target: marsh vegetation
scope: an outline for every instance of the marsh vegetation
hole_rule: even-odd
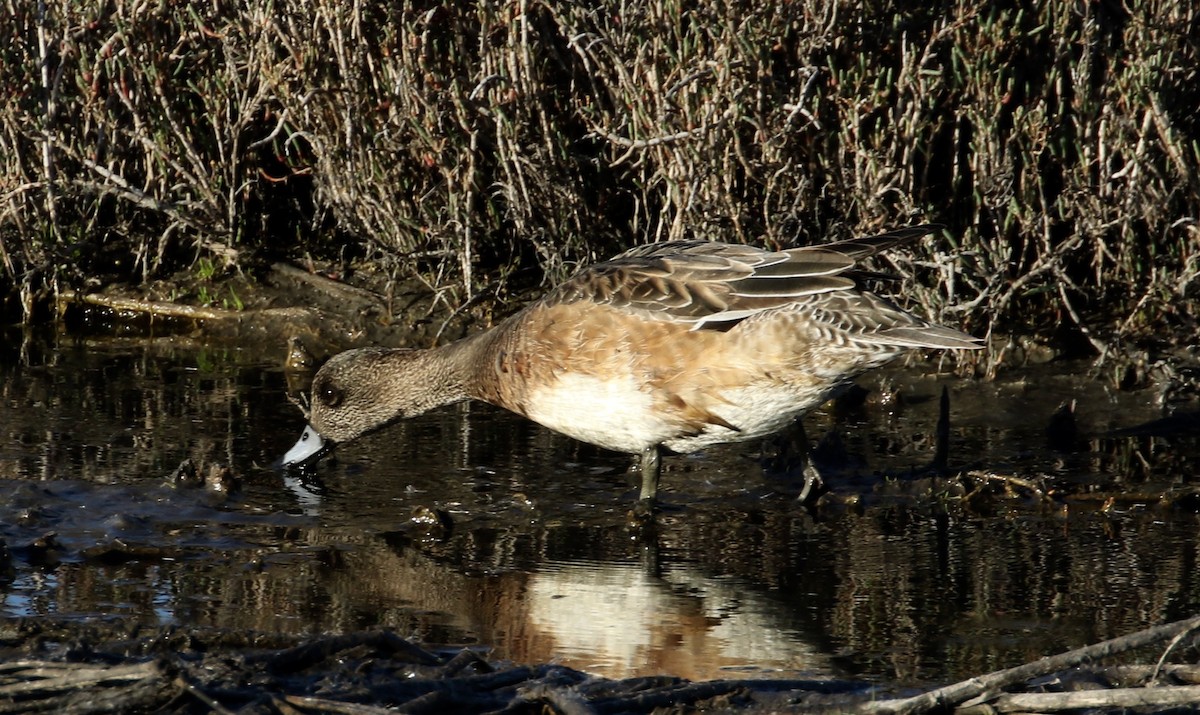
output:
[[[129,282],[137,286],[178,272],[252,275],[276,259],[328,261],[340,276],[366,265],[382,274],[381,289],[415,277],[455,308],[495,301],[633,243],[694,236],[773,244],[819,241],[921,220],[944,221],[948,232],[886,267],[907,277],[906,296],[934,318],[982,334],[1035,334],[1077,352],[1128,357],[1143,363],[1197,335],[1191,309],[1200,272],[1200,89],[1196,6],[1162,0],[1120,4],[951,2],[936,6],[831,0],[817,2],[473,3],[290,2],[93,4],[71,1],[14,6],[2,16],[4,84],[0,113],[0,285],[11,317],[34,322],[56,294]],[[208,286],[169,297],[237,308],[241,296]]]

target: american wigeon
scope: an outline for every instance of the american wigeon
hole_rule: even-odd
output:
[[[335,355],[314,375],[309,424],[282,462],[295,465],[321,455],[328,441],[345,442],[397,419],[415,416],[442,405],[468,399],[482,400],[507,409],[571,437],[612,450],[641,455],[641,508],[649,508],[657,492],[662,449],[685,454],[714,444],[757,439],[779,431],[850,384],[855,377],[914,348],[977,349],[981,341],[957,330],[933,325],[860,288],[855,263],[868,256],[936,231],[940,226],[922,225],[835,243],[777,251],[714,242],[682,241],[643,245],[584,270],[491,329],[435,349],[355,349]]]

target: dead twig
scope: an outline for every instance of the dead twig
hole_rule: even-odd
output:
[[[1030,492],[1040,500],[1053,505],[1057,504],[1042,488],[1031,480],[1013,475],[995,473],[978,470],[973,470],[966,473],[966,476],[981,480],[1002,482],[1006,484],[1018,486]]]
[[[205,704],[211,711],[220,715],[233,715],[233,711],[226,708],[217,701],[183,678],[183,676],[177,676],[173,682],[179,688]]]
[[[1150,684],[1156,682],[1163,667],[1165,659],[1184,638],[1192,634],[1195,628],[1191,628],[1180,632],[1174,637],[1161,654],[1157,662],[1149,680]]]

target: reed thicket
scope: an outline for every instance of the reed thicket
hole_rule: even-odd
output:
[[[552,279],[632,243],[694,236],[785,245],[839,238],[921,220],[945,221],[951,230],[889,266],[912,279],[910,297],[932,316],[982,334],[988,330],[1085,335],[1101,351],[1149,335],[1197,335],[1193,306],[1200,289],[1200,13],[1193,1],[1139,0],[1123,3],[878,2],[873,0],[574,2],[251,0],[243,2],[8,2],[0,98],[0,271],[10,313],[31,317],[41,296],[87,281],[144,280],[204,259],[242,268],[260,259],[312,254],[370,261],[399,277],[418,276],[461,303],[484,288],[501,289],[520,266]]]

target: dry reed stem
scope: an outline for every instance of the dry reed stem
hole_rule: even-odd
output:
[[[1,51],[9,72],[0,106],[0,266],[7,286],[30,295],[101,270],[151,277],[207,254],[234,266],[280,242],[373,260],[394,275],[417,275],[455,304],[468,304],[483,285],[507,282],[525,264],[554,279],[632,242],[697,237],[785,245],[867,232],[916,220],[942,220],[953,229],[889,264],[905,278],[907,300],[930,316],[979,333],[1060,331],[1060,314],[1105,355],[1163,323],[1186,324],[1177,304],[1195,298],[1200,187],[1200,127],[1191,108],[1199,101],[1194,7],[1162,0],[1114,7],[1056,1],[1029,10],[965,0],[939,10],[916,4],[886,11],[861,0],[740,2],[466,3],[252,1],[224,7],[124,4],[101,16],[80,0],[20,9],[12,1],[0,25],[16,41]]]

